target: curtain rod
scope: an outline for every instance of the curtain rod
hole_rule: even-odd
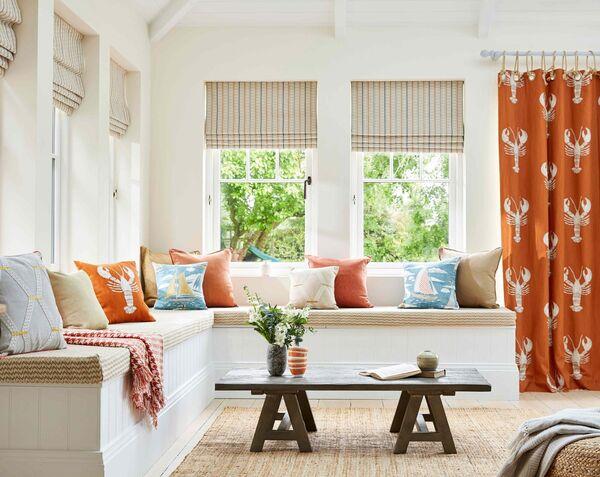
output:
[[[510,51],[488,50],[482,50],[479,55],[485,58],[489,57],[492,61],[499,59],[504,55],[508,57],[513,57],[517,56],[524,57],[528,55],[534,57],[540,57],[544,55],[547,57],[552,57],[555,52],[558,59],[564,55],[568,57],[581,56],[598,56],[600,60],[600,51],[592,51],[588,50],[578,51],[566,51],[562,50],[558,51]]]

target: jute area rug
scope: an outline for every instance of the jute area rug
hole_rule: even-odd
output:
[[[254,477],[277,476],[408,476],[412,477],[463,476],[495,476],[507,455],[506,445],[514,435],[520,423],[527,419],[541,416],[540,411],[525,409],[500,409],[486,408],[446,409],[458,453],[454,455],[444,455],[441,443],[410,443],[407,454],[395,456],[392,452],[396,436],[388,431],[395,410],[384,408],[318,408],[313,410],[319,431],[310,434],[313,447],[313,453],[299,453],[294,442],[266,441],[263,453],[251,453],[249,447],[260,410],[255,408],[229,408],[224,409],[199,443],[172,475],[177,476],[245,476]]]

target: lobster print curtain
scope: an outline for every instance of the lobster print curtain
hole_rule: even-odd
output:
[[[600,115],[600,77],[594,70],[564,69],[538,69],[520,73],[516,71],[502,71],[499,76],[499,130],[503,257],[506,305],[517,312],[516,360],[519,370],[521,391],[565,391],[571,389],[600,389]]]

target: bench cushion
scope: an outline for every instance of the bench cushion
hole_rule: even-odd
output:
[[[129,371],[130,362],[128,348],[110,348],[89,346],[69,345],[65,349],[11,356],[0,359],[0,383],[37,384],[97,384]],[[213,326],[212,313],[205,311],[162,311],[154,310],[152,313],[157,322],[144,322],[109,325],[109,329],[135,333],[156,333],[162,335],[165,350],[172,348],[193,336]]]
[[[492,309],[466,308],[454,310],[416,309],[402,309],[395,307],[375,307],[373,308],[349,308],[334,310],[311,310],[309,314],[309,324],[315,328],[372,327],[432,326],[450,327],[463,326],[515,326],[515,313],[505,308]],[[236,308],[214,308],[214,327],[241,326],[247,325],[248,307],[240,307]]]

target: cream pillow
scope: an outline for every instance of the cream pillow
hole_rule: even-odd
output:
[[[490,251],[474,253],[468,253],[446,248],[439,248],[439,256],[440,260],[444,260],[460,256],[460,260],[457,271],[456,293],[458,302],[460,307],[483,308],[498,308],[496,293],[496,273],[502,254],[502,249],[500,247]]]
[[[108,327],[108,320],[100,304],[97,299],[90,279],[86,272],[80,271],[70,274],[48,271],[56,303],[60,313],[65,328],[104,329]]]
[[[334,282],[339,269],[336,265],[322,268],[292,270],[290,274],[290,296],[289,305],[296,308],[302,308],[306,306],[315,309],[337,309],[334,291]]]

